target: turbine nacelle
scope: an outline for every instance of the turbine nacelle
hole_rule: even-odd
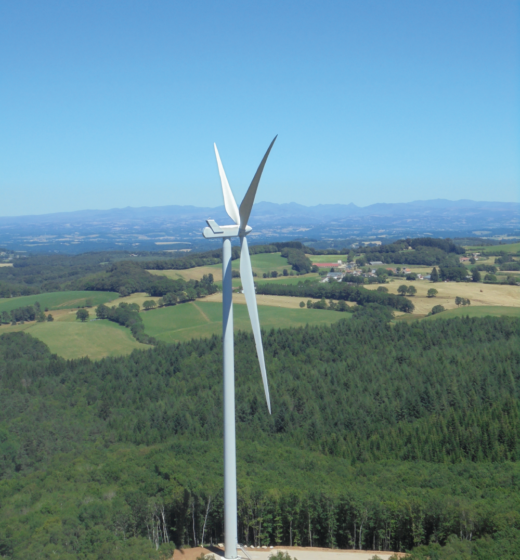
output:
[[[204,228],[202,234],[207,239],[222,238],[243,236],[248,234],[252,231],[251,227],[247,225],[243,231],[240,231],[240,227],[237,225],[219,226],[214,220],[208,219],[206,221],[209,227]]]

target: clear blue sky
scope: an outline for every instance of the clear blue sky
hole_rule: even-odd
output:
[[[307,204],[398,202],[434,198],[518,201],[519,179],[519,5],[518,1],[440,0],[237,1],[17,0],[0,5],[0,216],[84,209],[175,204],[218,206],[222,201],[212,145],[216,141],[233,190],[239,203],[270,140],[279,133],[256,200]]]

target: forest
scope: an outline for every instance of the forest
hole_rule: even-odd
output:
[[[390,324],[390,314],[372,303],[332,326],[264,331],[264,346],[272,399],[272,417],[266,410],[252,335],[240,332],[236,338],[236,370],[240,540],[253,545],[276,544],[411,551],[411,558],[516,558],[520,552],[520,420],[517,395],[520,388],[520,320],[512,318],[459,318],[440,321]],[[221,340],[217,336],[174,345],[164,344],[120,358],[65,360],[51,354],[43,343],[22,332],[0,335],[0,554],[6,558],[96,558],[127,559],[167,557],[173,546],[222,541],[222,417]]]

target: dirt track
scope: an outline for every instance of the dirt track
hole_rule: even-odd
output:
[[[383,560],[387,560],[395,553],[391,552],[369,551],[343,550],[308,547],[309,548],[297,547],[277,547],[264,549],[247,547],[246,552],[252,560],[268,560],[269,556],[279,550],[288,552],[291,557],[298,560],[370,560],[375,554]],[[192,549],[176,550],[173,556],[174,560],[195,560],[203,553],[209,556],[210,559],[218,560],[223,557],[223,552],[215,548],[211,550],[204,548],[199,547]],[[242,558],[247,558],[241,552]]]

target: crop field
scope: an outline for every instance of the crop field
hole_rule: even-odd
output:
[[[148,311],[142,314],[146,333],[165,342],[179,342],[193,338],[206,337],[222,333],[222,303],[206,301],[198,301],[190,303]],[[291,309],[271,306],[259,305],[259,315],[261,324],[263,329],[303,326],[307,324],[330,324],[344,318],[351,318],[350,314],[333,311],[308,309]],[[251,331],[249,316],[246,305],[236,304],[234,308],[234,324],[235,330]]]
[[[447,309],[456,309],[455,300],[457,296],[470,299],[472,306],[491,306],[520,307],[520,287],[516,286],[475,283],[440,282],[434,283],[423,281],[409,281],[398,279],[384,285],[392,293],[397,293],[397,288],[401,285],[413,285],[417,290],[417,295],[408,298],[415,304],[415,314],[427,314],[436,305],[442,305]],[[430,288],[435,288],[438,292],[437,297],[429,298],[425,295]],[[366,289],[377,289],[378,284],[363,285]]]
[[[33,336],[48,345],[51,351],[67,359],[75,359],[87,356],[94,360],[109,356],[118,356],[131,353],[135,349],[146,349],[150,347],[136,341],[129,330],[113,322],[106,320],[96,320],[83,323],[75,320],[75,313],[65,312],[53,322],[38,323],[34,322],[13,326],[0,326],[0,333],[19,331],[23,331]]]
[[[107,303],[119,297],[118,293],[112,292],[88,291],[71,291],[69,292],[55,292],[11,298],[0,299],[0,312],[5,311],[10,311],[16,308],[32,305],[36,302],[40,303],[42,309],[48,308],[49,310],[68,309],[84,306],[87,299],[91,299],[94,307],[102,303]]]

